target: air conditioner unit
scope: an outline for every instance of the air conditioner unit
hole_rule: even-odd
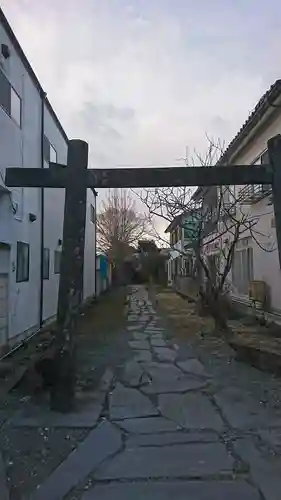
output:
[[[263,308],[268,302],[268,287],[265,281],[254,280],[250,282],[249,289],[249,298],[254,302],[260,303]]]

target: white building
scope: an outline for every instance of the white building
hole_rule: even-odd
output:
[[[252,232],[246,232],[241,235],[236,247],[233,266],[228,278],[233,299],[245,305],[251,305],[249,289],[253,281],[258,281],[261,289],[266,290],[269,311],[279,316],[281,312],[281,272],[278,254],[274,212],[271,197],[271,186],[254,185],[256,186],[231,186],[231,192],[239,202],[236,206],[236,213],[243,211],[249,219],[257,222]],[[239,165],[269,163],[267,155],[267,141],[272,137],[281,133],[281,80],[277,80],[262,97],[246,121],[230,144],[220,160],[220,164],[234,164]],[[218,250],[209,248],[207,253],[215,255]]]
[[[0,346],[12,345],[35,331],[47,320],[53,317],[56,312],[63,227],[64,189],[10,188],[5,186],[5,167],[16,167],[48,168],[50,161],[66,164],[68,139],[54,111],[0,8]],[[85,248],[84,293],[85,299],[95,293],[95,227],[96,193],[88,189]]]
[[[169,225],[164,232],[170,234],[170,243],[169,258],[167,262],[168,282],[169,285],[175,284],[179,289],[181,283],[185,277],[191,276],[193,271],[194,258],[194,254],[190,247],[190,227],[192,216],[190,216],[186,213],[177,216]]]

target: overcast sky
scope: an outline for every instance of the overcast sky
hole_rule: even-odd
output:
[[[185,156],[185,146],[205,148],[204,132],[230,140],[247,117],[261,95],[281,73],[281,2],[275,0],[132,0],[1,0],[1,5],[59,117],[69,137],[84,138],[90,142],[92,166],[115,166],[121,164],[175,164],[176,159]]]
[[[168,165],[181,164],[177,160],[185,155],[185,147],[203,150],[205,146],[205,132],[229,141],[236,133],[262,94],[281,75],[281,2],[276,0],[34,0],[1,0],[1,5],[54,108],[70,138],[81,138],[90,142],[91,167],[126,165]]]

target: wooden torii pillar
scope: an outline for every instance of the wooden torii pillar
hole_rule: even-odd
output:
[[[57,355],[58,381],[51,394],[51,403],[53,408],[63,411],[71,410],[74,399],[75,383],[75,342],[74,338],[76,310],[82,300],[83,292],[83,261],[86,209],[86,194],[87,188],[132,188],[147,187],[192,186],[242,185],[251,184],[271,184],[272,188],[279,256],[279,261],[281,265],[281,135],[277,135],[268,141],[269,165],[238,165],[194,167],[141,168],[111,169],[87,169],[88,159],[88,145],[84,141],[74,140],[69,141],[67,165],[51,163],[47,169],[22,168],[6,168],[6,186],[14,187],[65,188],[65,202],[63,240],[60,281],[57,314]]]

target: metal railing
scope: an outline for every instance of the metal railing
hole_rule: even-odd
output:
[[[272,186],[267,184],[261,185],[263,184],[257,184],[253,185],[248,185],[242,188],[239,193],[238,199],[239,203],[244,204],[252,204],[256,203],[267,196],[271,194],[272,190]]]

